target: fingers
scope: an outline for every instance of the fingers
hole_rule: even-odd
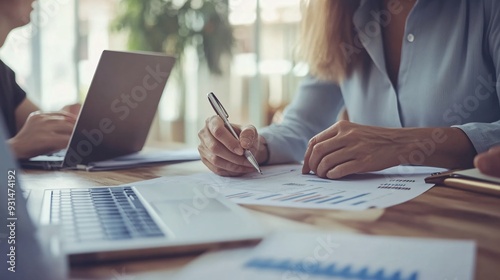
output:
[[[310,168],[318,176],[322,178],[329,178],[328,173],[333,169],[345,163],[353,160],[354,158],[351,157],[351,152],[341,149],[343,150],[337,150],[334,152],[326,154],[316,159],[316,155],[310,159],[318,162]],[[343,176],[347,175],[346,172]]]
[[[330,167],[324,165],[330,165],[337,164],[344,161],[350,159],[348,158],[339,157],[340,155],[345,156],[347,155],[345,150],[339,151],[345,147],[336,139],[329,139],[331,140],[324,141],[320,143],[317,143],[312,146],[311,151],[308,157],[308,161],[307,165],[310,170],[314,172],[319,176],[325,176],[326,170],[324,170]],[[335,152],[340,151],[337,153]]]
[[[68,136],[72,134],[74,127],[74,125],[65,121],[63,122],[54,122],[50,125],[52,126],[46,129],[51,130],[55,133],[57,134],[68,135]]]
[[[75,124],[77,119],[77,115],[73,114],[69,112],[61,111],[58,112],[44,113],[44,115],[51,117],[55,119],[62,119],[73,124]]]
[[[224,176],[238,176],[247,173],[254,172],[253,166],[251,164],[243,155],[243,149],[240,145],[240,143],[229,131],[224,125],[223,121],[218,116],[214,116],[207,119],[205,127],[200,130],[198,134],[200,141],[198,149],[203,163],[212,171],[217,174]],[[256,135],[256,130],[252,132],[252,127],[247,127],[244,137],[252,139],[252,135]],[[235,132],[240,133],[239,127],[235,126]]]
[[[341,164],[337,165],[326,173],[326,178],[331,179],[339,179],[346,176],[351,174],[358,173],[360,170],[360,164],[353,160],[351,161],[345,162]]]
[[[72,104],[64,106],[61,111],[70,113],[71,114],[75,116],[75,117],[78,116],[79,113],[81,109],[82,105],[78,103],[74,103],[76,104]]]
[[[338,132],[335,124],[333,126],[318,134],[311,139],[308,144],[304,158],[304,164],[302,170],[302,174],[307,174],[316,169],[322,156],[329,152],[332,152],[336,150],[342,148],[338,146],[327,146],[329,145],[323,142],[336,136]]]
[[[235,164],[248,166],[251,167],[251,164],[243,157],[244,151],[239,142],[231,133],[225,126],[221,118],[217,116],[213,116],[207,119],[207,123],[208,133],[202,133],[202,136],[201,136],[203,144],[210,152],[219,156]],[[240,128],[237,126],[235,126],[236,133],[240,133]]]
[[[304,157],[304,164],[302,168],[302,174],[313,172],[320,177],[333,179],[340,178],[353,173],[364,172],[383,169],[394,164],[388,160],[374,160],[379,154],[379,158],[383,158],[387,154],[377,143],[387,143],[387,147],[392,147],[390,141],[374,132],[374,128],[358,125],[345,121],[340,121],[329,128],[315,136],[310,140]]]
[[[218,116],[213,116],[208,118],[206,122],[206,126],[211,134],[217,141],[221,143],[230,151],[234,153],[239,155],[243,155],[244,151],[239,142],[231,133],[225,126],[223,120]]]
[[[200,136],[201,141],[199,147],[200,155],[202,152],[205,157],[213,162],[217,160],[222,159],[234,165],[240,165],[244,166],[251,167],[251,165],[245,157],[240,155],[235,154],[227,149],[227,148],[218,141],[209,133],[202,133]],[[219,163],[219,167],[223,167],[225,166]]]
[[[500,146],[497,146],[484,153],[477,155],[474,161],[474,164],[482,173],[493,176],[500,177]]]
[[[37,111],[30,114],[27,121],[31,119],[33,120],[44,121],[64,121],[70,123],[74,125],[76,122],[76,116],[67,112],[62,111],[58,112],[54,112],[46,113],[38,111]]]
[[[71,137],[70,133],[69,135],[58,135],[58,136],[53,138],[51,142],[52,144],[49,146],[48,147],[49,151],[48,149],[44,154],[54,152],[67,148]]]
[[[317,139],[313,138],[309,141],[309,143],[305,153],[303,166],[302,169],[302,174],[308,174],[311,172],[311,168],[309,167],[309,163],[312,152],[312,150],[311,146],[314,146]]]
[[[74,127],[74,123],[71,117],[66,116],[58,113],[40,113],[38,114],[33,114],[29,116],[23,128],[28,133],[32,134],[47,133],[68,134],[68,135],[72,133]]]
[[[225,158],[221,157],[216,154],[209,151],[204,145],[200,144],[198,148],[202,161],[210,170],[219,175],[224,176],[237,176],[248,173],[253,172],[254,170],[250,163],[243,156],[239,156],[238,159],[240,162],[240,164],[235,164],[234,162],[226,160]]]
[[[246,149],[250,149],[254,147],[256,140],[258,140],[258,135],[257,131],[255,127],[251,125],[249,125],[241,128],[241,132],[239,136],[240,140],[240,144],[242,148]]]

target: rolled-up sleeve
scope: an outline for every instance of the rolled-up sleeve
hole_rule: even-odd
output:
[[[260,130],[259,133],[266,139],[270,153],[269,163],[273,164],[277,163],[296,162],[302,161],[309,139],[333,124],[336,120],[337,116],[344,104],[342,94],[339,86],[334,83],[325,81],[321,81],[311,77],[306,77],[302,82],[291,104],[285,109],[283,122],[279,124],[273,124]]]

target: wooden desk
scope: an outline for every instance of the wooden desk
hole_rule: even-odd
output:
[[[500,272],[500,196],[495,197],[442,187],[435,187],[424,194],[406,203],[386,209],[375,209],[357,212],[332,210],[317,210],[255,206],[247,206],[268,227],[281,229],[312,228],[325,229],[333,231],[354,232],[367,234],[400,236],[467,239],[475,240],[477,244],[476,267],[475,279],[498,279]],[[25,188],[61,188],[115,185],[166,176],[191,174],[198,171],[207,171],[200,161],[186,163],[108,172],[58,171],[25,171],[23,182]],[[71,269],[71,278],[100,279],[130,279],[128,278],[119,278],[125,275],[135,277],[131,279],[164,279],[192,260],[195,256],[179,257],[98,265],[87,267],[76,267]]]

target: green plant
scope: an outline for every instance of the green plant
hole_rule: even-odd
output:
[[[124,30],[129,32],[128,47],[133,50],[139,50],[161,52],[176,56],[181,59],[186,46],[195,46],[201,61],[205,61],[211,73],[222,74],[220,65],[222,54],[230,54],[234,41],[233,30],[227,19],[228,13],[228,0],[121,0],[118,15],[112,27],[117,31]]]

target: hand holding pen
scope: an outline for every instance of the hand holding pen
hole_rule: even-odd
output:
[[[268,155],[267,148],[264,144],[266,140],[261,136],[259,136],[254,126],[249,126],[243,127],[229,123],[228,118],[228,114],[222,105],[212,92],[207,96],[217,115],[207,118],[205,127],[200,130],[199,134],[200,144],[198,148],[203,163],[211,170],[215,173],[224,176],[238,176],[256,171],[261,172],[258,162],[262,162],[266,160]]]

